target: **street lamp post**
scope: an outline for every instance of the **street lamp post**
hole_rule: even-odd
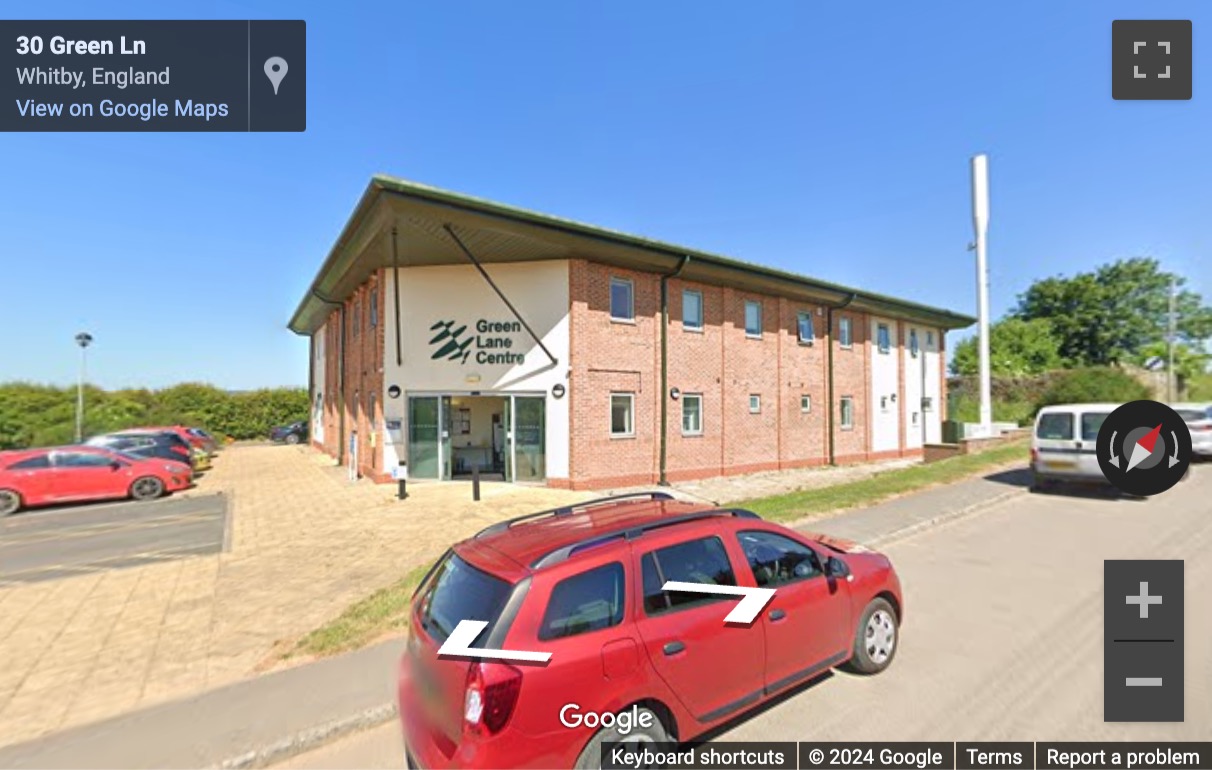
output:
[[[81,350],[81,356],[78,380],[75,433],[76,443],[82,443],[83,437],[84,393],[84,383],[86,375],[86,350],[93,340],[93,336],[86,332],[82,332],[76,335],[75,340]]]

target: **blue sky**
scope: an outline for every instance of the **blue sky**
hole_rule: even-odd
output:
[[[0,134],[0,378],[69,383],[76,377],[75,332],[91,331],[90,379],[103,387],[156,386],[202,379],[230,389],[306,383],[306,343],[284,327],[373,172],[384,173],[966,312],[975,311],[967,160],[974,152],[990,153],[992,213],[989,248],[995,318],[1034,278],[1087,269],[1122,256],[1152,255],[1212,295],[1212,141],[1211,5],[1170,2],[823,3],[819,2],[396,2],[381,3],[105,3],[110,18],[304,18],[308,24],[308,130],[301,134]],[[1194,98],[1188,102],[1115,102],[1110,97],[1110,37],[1113,18],[1192,18],[1195,38]],[[96,18],[96,4],[41,2],[27,5],[34,18]]]

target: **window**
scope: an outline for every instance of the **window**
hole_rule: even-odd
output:
[[[682,399],[682,435],[701,435],[703,431],[702,424],[702,396],[698,394],[683,394]]]
[[[847,317],[841,317],[839,320],[838,339],[840,346],[847,349],[852,347],[852,339],[851,320]]]
[[[703,303],[703,296],[701,292],[693,290],[684,290],[682,312],[683,326],[684,330],[702,331],[704,322]]]
[[[56,467],[96,467],[109,466],[113,461],[109,456],[101,454],[77,452],[57,452],[52,454],[52,464]]]
[[[751,394],[749,397],[749,412],[752,414],[760,413],[761,409],[761,396],[758,394]]]
[[[790,583],[822,576],[824,572],[819,558],[812,549],[785,536],[763,531],[741,531],[737,536],[753,574],[758,587],[776,587]]]
[[[805,394],[801,396],[800,403],[801,413],[810,413],[811,409],[811,395]]]
[[[455,424],[457,432],[461,435],[469,435],[471,432],[471,410],[468,408],[459,408],[456,412]]]
[[[352,323],[348,330],[350,338],[357,337],[360,327],[360,322],[361,312],[360,314],[361,304],[359,301],[355,300],[352,302],[353,310]]]
[[[812,345],[815,337],[813,325],[813,319],[811,313],[806,311],[797,313],[797,333],[799,343],[805,345]]]
[[[909,335],[909,344],[911,357],[916,358],[919,354],[919,345],[916,329],[911,329]]]
[[[853,398],[850,396],[842,396],[840,400],[840,427],[844,430],[848,430],[853,429]]]
[[[620,563],[614,562],[562,580],[554,587],[538,634],[540,640],[558,639],[611,627],[622,622],[624,607],[624,569]]]
[[[890,336],[890,331],[888,325],[882,323],[877,325],[877,335],[878,351],[882,354],[886,354],[890,352],[891,343]]]
[[[886,412],[888,411],[888,396],[880,396],[880,407],[881,411]]]
[[[44,469],[50,467],[50,462],[47,455],[38,455],[18,462],[8,466],[8,470],[23,470]]]
[[[1069,440],[1074,438],[1074,415],[1070,413],[1049,413],[1041,416],[1037,425],[1036,434],[1037,438],[1053,440]]]
[[[379,317],[378,294],[375,287],[372,287],[369,299],[369,303],[370,325],[372,329],[378,327]]]
[[[445,642],[460,620],[476,620],[490,623],[479,638],[484,639],[488,637],[511,591],[510,584],[470,565],[452,552],[448,553],[423,588],[419,603],[422,628],[440,643]]]
[[[922,408],[923,412],[932,411],[933,407],[933,397],[922,397]]]
[[[926,336],[926,344],[928,349],[933,349],[934,345],[934,335],[932,331],[927,331]]]
[[[762,310],[761,303],[757,301],[745,300],[744,310],[745,332],[747,337],[760,337],[762,332]]]
[[[736,585],[735,576],[721,540],[712,536],[660,549],[644,555],[642,559],[642,573],[645,612],[650,615],[687,608],[721,600],[736,602],[734,597],[683,592],[664,592],[661,587],[668,581],[675,581],[732,586]]]
[[[610,278],[610,314],[612,320],[634,321],[634,288],[631,280],[619,278]]]
[[[1103,423],[1110,414],[1105,412],[1097,412],[1095,413],[1083,413],[1081,417],[1081,432],[1083,441],[1096,441]]]
[[[634,435],[634,422],[633,418],[634,406],[634,393],[611,393],[611,436],[616,437],[628,437]]]
[[[915,411],[911,413],[911,421],[912,425],[917,425],[919,420],[919,412]]]

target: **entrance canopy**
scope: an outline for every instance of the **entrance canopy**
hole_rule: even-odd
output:
[[[670,274],[682,267],[679,277],[688,280],[831,305],[846,304],[857,310],[894,316],[945,329],[959,329],[973,324],[974,317],[826,282],[701,251],[513,207],[382,175],[375,175],[289,323],[289,329],[304,336],[315,332],[323,323],[334,303],[342,302],[376,270],[397,264],[401,267],[470,264],[467,256],[445,227],[449,227],[475,257],[484,264],[580,258],[629,269]]]

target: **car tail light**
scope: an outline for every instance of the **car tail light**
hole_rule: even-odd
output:
[[[1035,465],[1038,459],[1038,449],[1033,446],[1030,450],[1030,463],[1033,467]]]
[[[488,734],[496,734],[508,723],[518,699],[523,673],[515,667],[503,664],[492,664],[472,663],[469,668],[464,699],[464,721],[467,729],[477,732],[486,730]]]

